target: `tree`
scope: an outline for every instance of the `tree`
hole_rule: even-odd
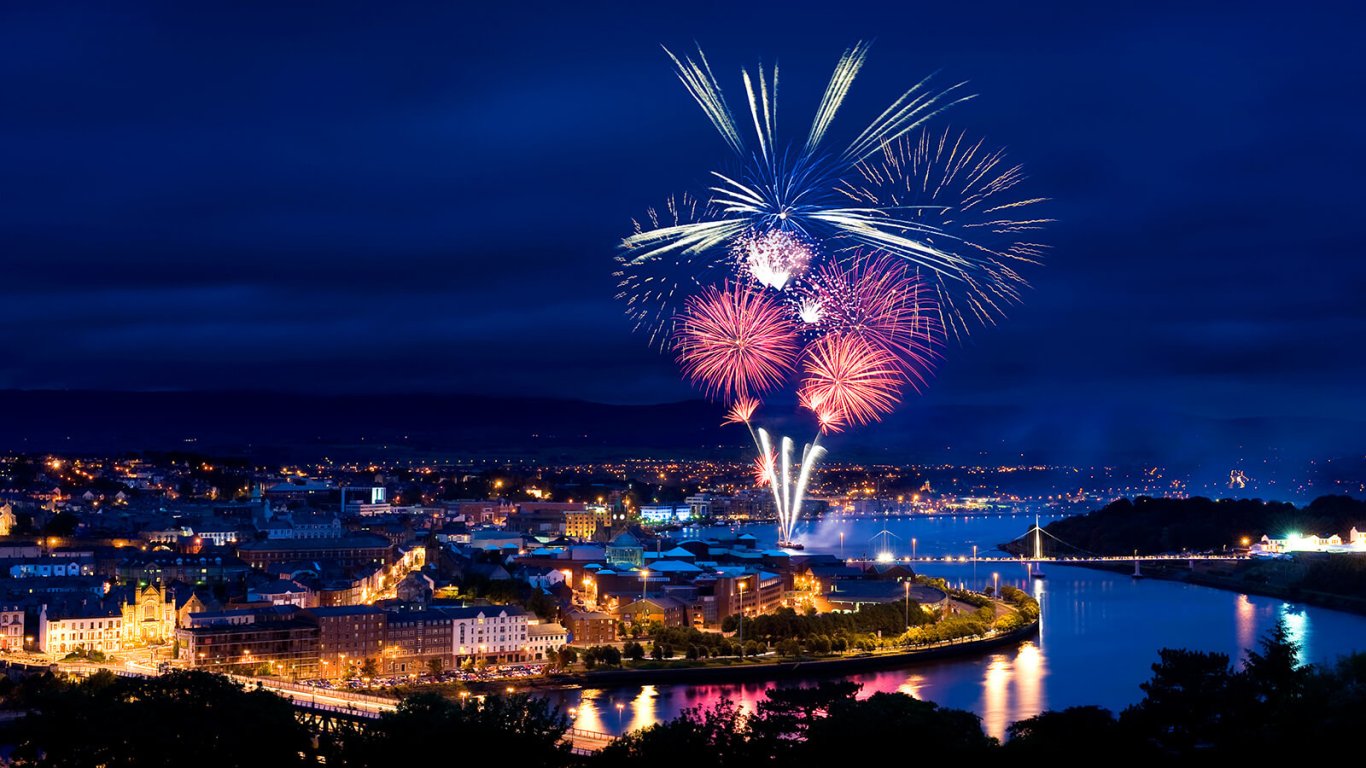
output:
[[[827,765],[848,759],[849,744],[872,744],[893,734],[899,743],[914,744],[917,757],[973,761],[988,756],[997,742],[983,733],[979,718],[971,712],[946,708],[899,693],[876,693],[863,701],[851,697],[838,699],[830,704],[825,717],[816,719],[810,724],[805,741],[797,744],[793,765]]]
[[[1291,706],[1303,696],[1311,674],[1310,668],[1299,665],[1300,644],[1292,639],[1284,621],[1279,621],[1259,642],[1260,651],[1247,650],[1243,672],[1252,691],[1257,700],[1275,709],[1281,709]]]
[[[396,712],[384,715],[369,728],[345,737],[335,763],[350,768],[386,768],[397,765],[433,765],[449,761],[451,744],[459,744],[463,760],[476,763],[493,763],[550,768],[566,765],[569,759],[569,748],[564,738],[570,724],[566,716],[544,699],[523,694],[451,701],[436,694],[418,694],[402,701]]]
[[[1037,758],[1071,759],[1078,755],[1094,756],[1120,754],[1130,758],[1147,750],[1142,741],[1131,737],[1128,731],[1123,730],[1109,710],[1094,706],[1079,706],[1057,711],[1047,711],[1033,717],[1013,723],[1008,729],[1009,738],[1005,744],[1006,753]]]
[[[620,650],[614,646],[601,646],[600,654],[604,663],[613,666],[621,666],[622,662],[622,654]]]
[[[641,643],[632,641],[625,644],[623,648],[623,655],[628,659],[635,661],[639,661],[643,659],[645,655],[644,647]]]
[[[285,699],[261,689],[246,690],[226,677],[198,671],[180,671],[149,678],[122,678],[103,671],[80,683],[68,683],[43,674],[25,680],[16,696],[31,713],[14,724],[11,739],[17,764],[41,767],[104,766],[111,768],[183,766],[190,755],[197,766],[220,768],[305,765],[315,762],[309,731],[295,719],[293,706]]]
[[[861,686],[851,681],[823,681],[816,686],[779,688],[768,691],[765,700],[760,702],[757,708],[759,717],[752,723],[751,728],[757,739],[766,743],[765,749],[772,751],[781,749],[794,741],[805,739],[814,723],[825,716],[840,702],[853,701]]]
[[[732,701],[724,700],[711,707],[686,709],[677,718],[620,736],[601,751],[594,762],[604,767],[633,766],[707,765],[722,768],[757,765],[769,761],[768,756],[757,755],[751,747],[749,726],[751,719]]]
[[[1218,743],[1226,716],[1235,703],[1231,694],[1232,675],[1227,654],[1163,648],[1159,653],[1160,662],[1152,666],[1154,676],[1139,687],[1147,694],[1142,702],[1125,710],[1121,716],[1122,723],[1150,736],[1162,749],[1177,753],[1186,753],[1198,746]]]
[[[443,662],[441,657],[432,657],[427,662],[427,673],[434,677],[439,677],[443,671]]]
[[[360,668],[360,676],[365,679],[372,679],[379,676],[379,668],[376,662],[373,658],[366,658]]]

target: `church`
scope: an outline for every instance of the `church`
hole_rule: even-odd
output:
[[[163,644],[173,641],[176,626],[177,614],[173,591],[160,583],[153,583],[143,586],[124,586],[125,594],[121,602],[122,624],[122,643],[124,648]]]

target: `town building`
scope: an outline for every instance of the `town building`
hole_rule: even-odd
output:
[[[466,660],[485,660],[497,663],[528,660],[530,652],[528,646],[528,615],[523,609],[512,606],[491,606],[449,607],[434,608],[453,619],[453,648],[457,663],[462,663]]]
[[[41,652],[61,656],[80,650],[113,653],[123,648],[122,612],[119,607],[96,599],[83,599],[42,605],[39,612],[36,648]]]
[[[595,645],[616,642],[616,620],[607,613],[577,609],[570,609],[563,612],[563,621],[570,636],[570,641],[577,645]]]
[[[449,614],[434,610],[401,611],[388,614],[381,666],[381,673],[387,675],[426,674],[433,659],[443,669],[452,668],[454,660],[453,619]]]
[[[383,536],[371,533],[357,533],[337,538],[325,539],[286,539],[259,541],[244,543],[237,548],[238,556],[252,568],[262,570],[274,564],[292,561],[326,561],[343,568],[349,568],[367,565],[388,566],[395,557],[393,544]]]
[[[333,606],[309,609],[304,615],[318,627],[317,645],[318,659],[323,677],[344,677],[363,665],[367,659],[379,663],[384,650],[388,614],[378,607],[366,605]]]
[[[644,549],[638,538],[629,532],[622,532],[612,539],[605,549],[606,564],[614,568],[642,567],[644,560]]]
[[[568,643],[568,631],[566,627],[558,623],[543,623],[538,621],[529,623],[527,627],[527,643],[528,651],[532,660],[544,660],[552,658],[557,651]]]
[[[7,651],[18,651],[23,649],[25,640],[24,628],[25,624],[25,612],[20,606],[0,605],[0,650]]]
[[[121,613],[122,647],[129,648],[150,645],[160,645],[172,641],[177,624],[177,615],[174,596],[170,589],[160,584],[147,584],[143,586],[129,585],[121,590],[124,594],[120,609]]]
[[[665,596],[651,596],[636,599],[620,607],[617,615],[628,627],[647,624],[652,622],[665,627],[680,627],[687,626],[691,623],[688,603],[675,597]]]
[[[243,610],[196,614],[191,624],[175,630],[179,660],[187,666],[225,672],[248,673],[266,670],[291,679],[311,679],[319,676],[318,625],[303,619],[292,608],[265,611]]]

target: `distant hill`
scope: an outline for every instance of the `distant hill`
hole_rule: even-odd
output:
[[[481,454],[576,457],[599,455],[732,451],[747,442],[742,430],[720,428],[720,407],[700,401],[652,405],[613,405],[573,400],[420,394],[380,395],[310,395],[256,392],[162,392],[0,391],[0,450],[85,452],[183,449],[196,451],[294,455],[405,453],[462,456]]]
[[[1264,502],[1256,499],[1216,500],[1201,497],[1182,499],[1139,497],[1133,500],[1121,499],[1088,514],[1058,520],[1044,527],[1043,548],[1046,555],[1071,555],[1088,553],[1123,556],[1136,550],[1144,554],[1215,550],[1236,545],[1244,536],[1256,541],[1265,533],[1277,538],[1291,532],[1329,536],[1335,533],[1345,536],[1351,527],[1366,528],[1366,502],[1344,496],[1322,496],[1301,509],[1285,502]],[[1017,540],[1001,547],[1015,554],[1032,554],[1032,540]]]

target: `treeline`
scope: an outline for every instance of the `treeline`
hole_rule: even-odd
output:
[[[790,639],[802,640],[814,636],[839,637],[851,642],[903,633],[908,627],[932,623],[936,620],[935,614],[925,612],[915,600],[863,605],[857,611],[820,613],[812,612],[800,614],[791,608],[782,608],[772,612],[744,619],[744,636],[771,644]],[[729,632],[739,630],[738,617],[732,616],[723,620],[723,630]]]
[[[1298,645],[1278,626],[1235,668],[1226,654],[1163,649],[1138,702],[1117,715],[1098,707],[1078,707],[1046,713],[1010,725],[1004,745],[984,733],[978,716],[897,693],[877,693],[861,700],[854,682],[827,682],[814,687],[774,689],[749,713],[730,702],[686,711],[677,718],[625,735],[594,756],[573,756],[566,738],[571,722],[546,700],[523,695],[452,699],[429,693],[408,697],[394,711],[364,725],[311,734],[296,718],[289,702],[265,691],[245,690],[222,677],[200,672],[178,672],[152,679],[129,679],[101,673],[77,684],[47,674],[0,684],[5,707],[30,713],[5,725],[0,737],[12,765],[48,768],[199,766],[221,768],[320,764],[349,768],[493,761],[503,764],[550,768],[577,765],[617,767],[703,764],[717,767],[840,765],[859,755],[899,749],[917,758],[1031,757],[1064,761],[1114,759],[1188,762],[1197,759],[1269,759],[1304,754],[1304,750],[1349,747],[1366,706],[1366,653],[1348,657],[1328,669],[1297,665]]]
[[[1345,537],[1352,527],[1366,525],[1366,503],[1346,496],[1322,496],[1301,509],[1287,503],[1256,500],[1213,500],[1201,497],[1182,499],[1139,497],[1132,500],[1121,499],[1088,514],[1058,520],[1045,526],[1042,544],[1046,556],[1065,556],[1090,553],[1105,555],[1129,555],[1136,549],[1142,554],[1211,551],[1238,546],[1244,537],[1255,543],[1264,533],[1276,538],[1291,532],[1329,536],[1336,533]],[[1033,554],[1033,536],[1025,536],[1002,547],[1013,554]],[[1053,536],[1072,546],[1063,546]]]
[[[902,647],[914,647],[937,643],[984,636],[993,631],[1006,632],[1028,626],[1039,618],[1039,603],[1031,596],[1022,590],[1006,585],[1001,588],[1001,600],[1015,610],[998,613],[992,601],[974,593],[951,592],[956,598],[977,606],[974,612],[953,614],[933,623],[909,628],[896,641]]]

